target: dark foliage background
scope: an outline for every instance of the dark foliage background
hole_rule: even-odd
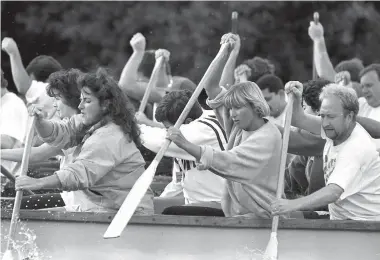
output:
[[[25,67],[35,55],[44,54],[55,56],[66,67],[75,67],[90,71],[100,65],[111,69],[117,78],[132,51],[129,41],[134,33],[141,32],[147,37],[147,48],[165,48],[171,51],[172,74],[186,76],[198,83],[218,49],[221,36],[230,30],[231,24],[231,11],[239,11],[239,33],[242,39],[242,48],[239,61],[257,55],[266,57],[275,62],[277,73],[284,80],[308,80],[311,76],[311,60],[312,46],[307,30],[314,11],[320,12],[320,20],[324,26],[327,46],[334,65],[341,60],[356,57],[360,58],[367,64],[380,60],[380,3],[376,2],[218,2],[189,2],[183,1],[169,2],[46,2],[21,2],[1,1],[1,29],[2,37],[9,36],[14,38],[18,44]],[[2,52],[1,65],[12,86],[8,56]]]

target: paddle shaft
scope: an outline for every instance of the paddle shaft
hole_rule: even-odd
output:
[[[139,112],[144,112],[145,109],[148,102],[149,97],[153,88],[155,85],[156,84],[160,69],[163,65],[164,59],[164,57],[160,56],[156,61],[147,87],[145,91],[144,95],[139,107]]]
[[[173,127],[178,129],[182,124],[188,115],[198,98],[202,90],[204,89],[205,85],[205,79],[207,79],[209,74],[213,73],[213,71],[211,70],[207,70],[205,74],[189,100],[181,114]],[[159,162],[161,160],[169,146],[171,142],[168,138],[166,140],[154,159],[155,160]],[[220,51],[214,60],[210,67],[212,67],[212,64],[219,60],[221,56],[220,53],[224,53],[224,49],[228,47],[229,46],[225,44],[224,46],[223,44]]]
[[[231,26],[232,26],[231,31],[233,34],[237,34],[238,32],[238,12],[234,11],[233,13],[232,11],[231,22],[232,23]]]
[[[293,94],[291,94],[287,97],[289,97],[288,104],[286,108],[287,109],[286,113],[284,130],[283,137],[281,152],[279,177],[277,189],[276,194],[276,198],[279,199],[281,198],[284,190],[285,168],[287,157],[287,153],[289,140],[290,130],[290,126],[292,117],[293,107],[293,103],[294,99]],[[273,220],[272,221],[272,232],[277,232],[279,220],[279,216],[274,216]]]
[[[15,177],[6,169],[2,166],[1,167],[1,173],[8,178],[11,182],[15,183]],[[35,195],[35,193],[34,193],[30,190],[28,189],[23,190],[27,193],[29,194],[27,195]]]
[[[317,70],[316,72],[315,59],[315,43],[313,43],[313,59],[312,57],[313,63],[313,73],[312,75],[313,79],[317,79],[318,77]],[[314,21],[317,25],[319,21],[319,13],[317,12],[315,12],[313,16]]]
[[[12,246],[12,241],[14,241],[18,221],[21,202],[21,201],[23,194],[23,190],[17,190],[16,193],[11,221],[8,238],[7,249],[8,250],[10,250]],[[29,160],[34,133],[34,128],[35,116],[34,116],[30,118],[30,122],[29,127],[27,130],[27,134],[26,139],[23,156],[22,159],[20,176],[25,176],[27,172],[28,168]]]

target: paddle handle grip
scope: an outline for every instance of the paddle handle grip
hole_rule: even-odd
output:
[[[20,176],[25,176],[27,173],[31,148],[33,142],[34,132],[34,125],[36,118],[35,116],[32,116],[29,121],[23,156],[22,159],[21,167]],[[23,190],[17,190],[16,193],[13,209],[13,211],[9,231],[7,247],[7,250],[10,250],[12,245],[12,241],[14,240],[17,223],[19,216],[20,207],[23,194]]]
[[[238,12],[234,11],[233,13],[232,11],[231,20],[231,31],[233,34],[237,34],[238,32]]]
[[[15,177],[6,169],[2,166],[1,167],[1,173],[6,177],[12,182],[15,183]],[[35,193],[34,193],[30,190],[28,189],[23,190],[29,195],[35,195]]]
[[[276,194],[276,198],[279,199],[282,197],[284,190],[285,171],[287,156],[288,147],[290,131],[292,117],[293,109],[294,98],[293,94],[288,95],[289,99],[288,100],[288,104],[286,108],[286,113],[284,129],[282,144],[280,162],[279,178],[277,188]],[[272,224],[272,232],[277,232],[278,224],[279,220],[279,216],[275,216],[273,219]]]
[[[313,60],[312,65],[313,65],[312,78],[317,80],[318,76],[316,69],[314,57],[315,55],[315,43],[313,43],[313,55],[312,62]],[[314,22],[317,24],[319,23],[319,14],[318,12],[314,12],[313,17]]]
[[[147,87],[145,91],[144,95],[139,107],[139,112],[144,112],[145,109],[148,102],[148,100],[152,90],[156,83],[158,78],[160,69],[163,65],[164,61],[164,57],[162,56],[160,56],[156,61]]]

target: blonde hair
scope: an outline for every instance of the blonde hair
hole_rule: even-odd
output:
[[[233,107],[241,107],[245,106],[249,104],[254,110],[258,115],[260,117],[266,117],[270,115],[270,109],[259,87],[253,82],[247,81],[249,82],[244,82],[233,85],[225,94],[224,99],[224,104],[226,108],[230,109]]]

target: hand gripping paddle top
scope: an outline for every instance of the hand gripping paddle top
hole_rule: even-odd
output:
[[[126,198],[103,236],[105,238],[114,238],[119,237],[131,218],[144,195],[150,186],[155,174],[157,166],[164,155],[171,142],[171,141],[167,139],[148,168],[144,172],[135,183],[131,190]],[[212,62],[203,77],[201,81],[195,90],[183,111],[177,121],[174,127],[178,129],[185,119],[192,108],[202,90],[205,86],[206,80],[214,71],[216,66],[223,57],[226,48],[228,48],[228,43],[222,45],[218,54]]]

